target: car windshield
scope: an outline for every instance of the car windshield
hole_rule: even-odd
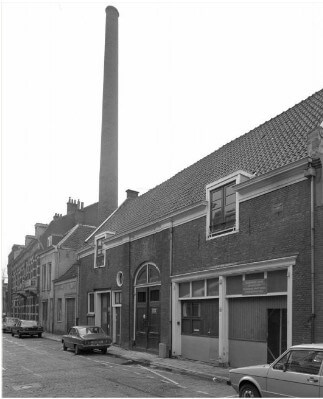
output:
[[[79,335],[81,336],[89,334],[104,334],[104,331],[99,327],[80,327],[79,329],[78,327]]]
[[[24,319],[22,322],[21,320],[21,326],[24,327],[30,327],[37,326],[38,322],[37,324],[37,321],[29,320],[25,321]]]

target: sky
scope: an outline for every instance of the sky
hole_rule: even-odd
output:
[[[153,1],[50,1],[22,1],[1,2],[1,269],[6,270],[8,256],[13,244],[24,244],[26,235],[34,235],[34,223],[50,223],[55,213],[65,214],[68,198],[79,199],[86,206],[98,201],[104,51],[105,9],[109,4],[115,6],[119,13],[119,204],[125,200],[127,188],[142,194],[220,147],[277,115],[323,88],[323,2],[263,1]]]

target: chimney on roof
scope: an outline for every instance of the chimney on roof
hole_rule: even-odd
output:
[[[43,233],[44,233],[48,226],[47,224],[37,223],[36,223],[34,227],[35,227],[35,236],[37,240]]]
[[[127,199],[133,199],[138,197],[139,192],[129,189],[127,190],[126,191],[127,195]]]
[[[101,222],[113,212],[118,207],[118,20],[119,14],[116,8],[109,6],[106,9],[105,51],[104,62],[103,104],[102,109],[101,151],[100,164],[99,191],[98,221]]]
[[[75,213],[77,209],[78,205],[76,201],[76,200],[71,199],[71,197],[69,197],[69,199],[67,203],[67,215],[69,215]]]
[[[26,235],[25,238],[25,247],[27,247],[35,238],[35,236],[30,235]]]

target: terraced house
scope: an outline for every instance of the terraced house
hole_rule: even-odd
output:
[[[87,240],[87,244],[80,253],[80,323],[100,324],[122,346],[177,356],[234,366],[270,361],[292,344],[323,341],[323,310],[321,305],[323,292],[323,196],[322,171],[323,145],[323,89],[295,106],[217,150],[141,196],[133,190],[128,190],[128,198],[101,225]]]

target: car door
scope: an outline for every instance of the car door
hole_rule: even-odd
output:
[[[319,397],[320,391],[320,384],[322,387],[322,376],[320,371],[322,364],[323,352],[311,349],[292,349],[270,368],[267,375],[267,394],[270,396],[276,396],[315,397]]]
[[[66,337],[65,341],[65,345],[70,348],[73,348],[75,343],[76,334],[76,330],[75,328],[71,328],[69,331],[68,335]]]

